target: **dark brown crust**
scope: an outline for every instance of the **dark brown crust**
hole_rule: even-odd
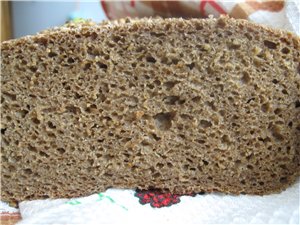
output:
[[[226,193],[270,194],[285,190],[299,175],[299,132],[300,128],[299,101],[300,97],[299,52],[299,38],[293,34],[238,20],[222,17],[218,19],[148,19],[132,20],[128,19],[103,23],[99,25],[91,23],[73,24],[49,30],[39,34],[1,43],[1,108],[2,158],[1,169],[2,199],[6,201],[17,201],[40,198],[76,197],[102,191],[111,186],[121,188],[158,188],[176,193],[220,191]]]

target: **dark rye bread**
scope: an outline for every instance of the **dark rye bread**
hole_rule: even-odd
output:
[[[104,190],[109,187],[146,189],[153,188],[176,193],[204,192],[218,191],[226,193],[268,194],[284,190],[299,176],[300,128],[300,91],[299,38],[289,33],[271,29],[244,21],[223,17],[219,19],[157,19],[125,20],[97,25],[88,23],[72,25],[46,31],[40,34],[2,43],[1,48],[1,161],[2,199],[6,201],[19,201],[27,199],[71,197],[86,195]]]

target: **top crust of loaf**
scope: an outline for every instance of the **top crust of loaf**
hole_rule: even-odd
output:
[[[209,19],[194,19],[172,18],[139,18],[127,18],[116,20],[111,21],[107,20],[100,23],[96,23],[91,21],[84,21],[77,23],[68,23],[63,26],[51,28],[43,31],[35,35],[28,35],[24,37],[10,40],[2,42],[4,49],[6,45],[12,45],[26,41],[32,41],[32,37],[37,39],[43,37],[47,38],[48,35],[54,35],[56,34],[63,35],[64,31],[67,35],[71,31],[81,31],[85,29],[96,28],[100,27],[102,32],[105,32],[114,29],[118,29],[118,27],[128,28],[129,32],[139,28],[139,26],[146,27],[150,29],[154,26],[156,27],[161,26],[163,27],[167,24],[178,24],[178,26],[190,26],[194,23],[199,23],[199,20],[202,21],[203,26],[214,26],[216,22],[222,27],[224,27],[228,24],[236,24],[240,26],[247,26],[250,30],[257,31],[263,30],[269,32],[272,36],[291,39],[291,41],[295,44],[295,48],[299,48],[300,38],[295,34],[291,32],[279,29],[269,27],[269,26],[257,24],[246,20],[238,19],[231,18],[226,15],[222,15],[218,18],[209,17]]]

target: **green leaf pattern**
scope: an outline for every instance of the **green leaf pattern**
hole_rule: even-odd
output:
[[[103,200],[107,199],[110,203],[115,204],[119,206],[123,209],[127,211],[129,210],[124,206],[117,203],[113,198],[108,195],[106,195],[103,193],[98,193],[97,196],[96,202],[99,202]],[[84,203],[76,199],[72,199],[74,200],[67,201],[65,204],[73,205],[73,206],[75,205],[79,205]]]

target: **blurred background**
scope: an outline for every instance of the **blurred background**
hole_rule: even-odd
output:
[[[92,19],[94,21],[99,22],[107,18],[103,10],[99,0],[91,1],[92,0],[86,1],[44,1],[38,0],[40,1],[1,1],[1,41],[12,38],[16,38],[27,35],[36,33],[42,30],[52,27],[62,25],[68,21],[80,18]]]
[[[206,0],[174,1],[145,1],[129,0],[125,1],[97,0],[75,0],[51,1],[47,0],[31,1],[1,1],[1,41],[33,34],[48,28],[62,25],[69,21],[79,21],[82,19],[90,19],[97,22],[107,19],[115,19],[127,17],[141,17],[150,16],[194,18],[199,17],[203,18],[213,14],[216,18],[222,14],[227,14],[232,17],[237,18],[246,19],[273,27],[284,29],[300,35],[300,0]]]

